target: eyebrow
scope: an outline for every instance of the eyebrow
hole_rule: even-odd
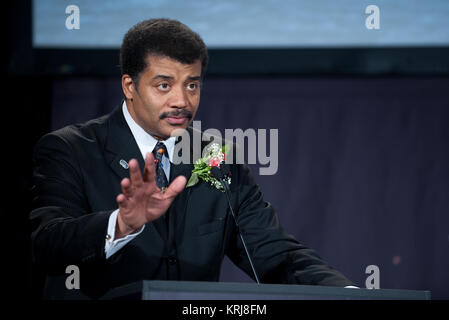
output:
[[[152,80],[162,79],[165,80],[173,80],[174,78],[175,77],[164,75],[157,75],[153,77]],[[189,76],[187,79],[187,80],[192,81],[196,81],[201,79],[201,77],[199,76]]]
[[[151,79],[153,80],[160,79],[169,80],[175,79],[171,76],[163,75],[156,75],[156,76]]]

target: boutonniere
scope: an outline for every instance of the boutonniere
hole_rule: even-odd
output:
[[[192,175],[187,183],[186,187],[191,187],[198,183],[200,179],[204,180],[219,190],[223,192],[225,191],[222,185],[211,173],[211,168],[215,166],[220,167],[220,164],[224,162],[226,158],[226,154],[229,150],[229,146],[225,144],[222,148],[218,143],[214,143],[208,146],[203,154],[204,156],[198,159],[194,164],[194,168],[192,171]],[[231,182],[231,177],[227,177],[228,184],[232,183]]]

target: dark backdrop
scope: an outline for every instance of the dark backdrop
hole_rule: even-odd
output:
[[[431,290],[434,298],[449,298],[449,105],[448,48],[400,48],[360,49],[349,48],[340,50],[260,50],[211,52],[210,73],[223,76],[207,77],[197,118],[202,120],[203,128],[245,128],[279,129],[279,172],[273,176],[258,176],[256,166],[252,166],[255,177],[264,192],[266,200],[272,202],[284,227],[301,241],[317,250],[320,255],[362,287],[365,283],[365,268],[372,264],[380,267],[380,288],[424,289]],[[83,121],[106,113],[120,102],[121,94],[117,64],[118,51],[58,50],[33,50],[31,46],[31,1],[6,2],[5,17],[1,22],[7,32],[2,71],[6,76],[2,87],[1,168],[1,209],[2,243],[1,280],[3,293],[10,298],[37,297],[39,286],[30,287],[30,279],[40,279],[31,272],[28,215],[30,210],[31,156],[36,140],[43,134],[67,124]],[[223,281],[250,281],[226,260],[222,276]],[[291,76],[265,76],[271,72],[280,72]],[[385,76],[358,77],[353,75],[366,73]],[[243,77],[236,75],[242,72],[259,76]],[[317,75],[323,72],[347,77]],[[310,72],[317,76],[294,76]],[[422,74],[439,74],[447,76],[426,76]],[[409,75],[399,77],[392,74]]]
[[[208,77],[204,84],[200,106],[196,119],[202,121],[202,128],[218,128],[224,133],[225,128],[279,129],[279,170],[274,176],[260,176],[256,165],[252,166],[253,172],[265,195],[265,199],[271,202],[279,214],[282,225],[300,241],[313,248],[333,266],[341,271],[360,286],[365,287],[365,270],[368,265],[377,265],[380,269],[380,288],[394,288],[432,290],[433,298],[449,298],[449,77],[296,77],[264,76],[258,77]],[[71,123],[81,122],[108,112],[120,103],[122,96],[119,77],[107,78],[71,78],[54,80],[52,84],[52,130]],[[248,277],[226,260],[222,272],[222,281],[250,281]]]

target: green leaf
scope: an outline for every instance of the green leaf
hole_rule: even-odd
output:
[[[206,163],[202,161],[203,162],[194,165],[194,170],[200,170],[208,166],[207,165]]]
[[[189,187],[193,186],[198,183],[199,179],[198,178],[198,174],[194,172],[193,172],[187,183],[186,188]]]
[[[211,170],[210,169],[209,167],[206,167],[202,169],[197,171],[197,172],[201,174],[202,173],[207,173]]]

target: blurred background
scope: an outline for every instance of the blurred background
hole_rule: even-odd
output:
[[[449,27],[449,1],[443,0],[370,0],[343,0],[227,1],[131,0],[125,1],[37,0],[10,2],[3,12],[8,14],[2,22],[7,33],[4,63],[2,150],[3,183],[2,220],[4,245],[2,249],[2,281],[11,285],[10,296],[38,298],[41,282],[30,263],[28,214],[30,210],[30,195],[33,147],[41,135],[69,124],[82,122],[109,112],[120,103],[122,96],[119,65],[119,48],[124,34],[132,26],[143,19],[164,17],[180,20],[202,36],[210,50],[210,63],[202,91],[200,107],[196,120],[201,120],[202,129],[217,128],[223,132],[225,128],[279,129],[279,166],[276,175],[267,176],[259,175],[259,165],[251,165],[253,173],[267,200],[274,206],[285,229],[303,243],[315,249],[322,257],[361,287],[365,287],[366,268],[373,264],[380,268],[380,288],[430,290],[434,299],[449,299]],[[222,281],[252,281],[226,259],[222,271]]]

